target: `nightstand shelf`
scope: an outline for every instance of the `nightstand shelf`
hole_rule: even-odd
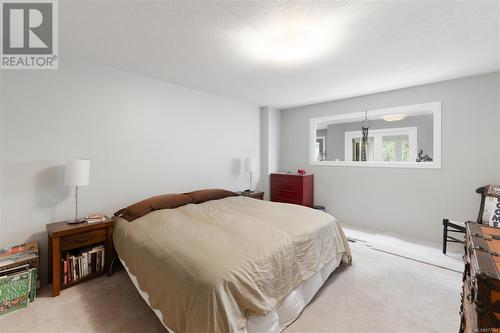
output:
[[[113,220],[109,219],[102,222],[90,223],[85,222],[77,224],[70,224],[66,222],[51,223],[46,225],[48,234],[49,252],[49,280],[52,279],[52,295],[55,296],[59,295],[61,289],[65,289],[75,285],[106,273],[110,274],[113,257],[113,249],[112,236]],[[92,272],[85,272],[88,274],[64,284],[63,269],[63,253],[81,250],[90,247],[97,246],[102,244],[104,248],[104,260],[103,267],[96,271]]]
[[[71,287],[80,283],[105,274],[107,272],[103,270],[104,271],[100,271],[93,273],[92,273],[77,280],[67,283],[61,283],[60,290],[63,290]]]

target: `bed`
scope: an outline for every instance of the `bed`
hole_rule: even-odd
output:
[[[258,200],[241,196],[229,196],[219,199],[181,205],[175,208],[154,210],[130,222],[120,217],[116,219],[113,234],[115,248],[120,259],[140,294],[171,333],[272,333],[279,332],[297,318],[329,276],[342,262],[349,263],[351,259],[349,247],[341,227],[331,215],[302,206]]]

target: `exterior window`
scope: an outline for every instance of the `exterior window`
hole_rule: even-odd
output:
[[[352,141],[352,161],[361,161],[361,136],[355,138],[353,138]],[[372,137],[368,137],[366,156],[366,161],[373,161],[374,155],[374,138]]]
[[[370,130],[368,140],[366,162],[376,162],[380,161],[389,162],[415,162],[417,157],[417,127],[407,127],[405,128],[398,128]],[[345,132],[345,156],[351,158],[350,161],[361,161],[361,143],[362,137],[360,131]]]
[[[390,136],[383,136],[383,160],[386,162],[409,162],[409,135],[392,135]]]

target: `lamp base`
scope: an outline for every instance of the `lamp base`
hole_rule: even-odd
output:
[[[69,220],[66,222],[69,224],[77,224],[82,223],[86,221],[86,218],[75,218],[77,219]]]

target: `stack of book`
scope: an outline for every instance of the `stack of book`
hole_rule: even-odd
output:
[[[36,268],[39,273],[39,251],[37,241],[33,241],[28,243],[11,247],[0,249],[0,272],[23,265],[28,264],[32,268]],[[37,286],[37,289],[40,288],[40,278],[38,273],[36,282]]]
[[[86,217],[87,224],[88,223],[92,223],[103,222],[109,219],[106,215],[98,213],[97,214],[93,214]]]
[[[62,261],[63,283],[68,284],[90,275],[104,270],[105,258],[105,250],[103,244],[89,248],[83,248],[76,251],[68,252],[64,252]]]
[[[37,276],[38,267],[39,267],[38,247],[36,242],[32,242],[25,244],[4,249],[0,249],[0,315],[8,312],[27,307],[28,303],[34,301],[36,294],[36,290],[39,283]]]

